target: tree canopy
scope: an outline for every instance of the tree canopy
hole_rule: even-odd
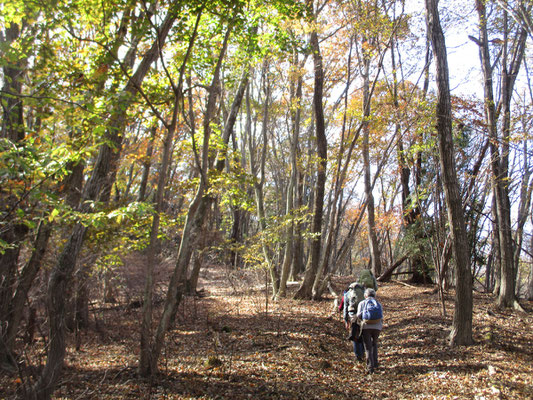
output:
[[[38,398],[49,398],[57,385],[65,355],[65,339],[89,324],[89,304],[117,301],[142,303],[139,373],[148,377],[157,373],[168,330],[176,324],[176,315],[183,299],[196,295],[199,273],[214,263],[232,270],[264,270],[271,298],[319,299],[338,291],[330,285],[334,276],[355,275],[362,269],[371,269],[381,282],[394,279],[435,286],[446,316],[446,292],[456,290],[453,331],[462,331],[457,345],[472,342],[472,289],[493,294],[497,307],[524,310],[519,300],[533,298],[531,132],[533,93],[531,85],[531,2],[526,0],[453,2],[439,5],[432,0],[414,5],[400,0],[305,1],[141,1],[133,0],[48,2],[3,1],[0,22],[0,48],[2,121],[0,135],[0,361],[13,371],[19,363],[19,338],[31,311],[47,322],[46,364],[28,388]],[[127,294],[120,288],[133,261],[143,264],[143,290]],[[448,40],[477,49],[468,59],[458,58]],[[456,76],[466,65],[471,72],[468,76]],[[288,290],[290,281],[298,281],[297,292]]]

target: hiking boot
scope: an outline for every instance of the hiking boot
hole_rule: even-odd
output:
[[[365,361],[363,357],[361,356],[357,356],[356,358],[358,362],[363,362]]]

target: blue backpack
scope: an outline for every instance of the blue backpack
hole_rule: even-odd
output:
[[[372,298],[368,298],[364,303],[361,316],[363,320],[375,320],[383,318],[382,308],[380,303],[376,299]]]

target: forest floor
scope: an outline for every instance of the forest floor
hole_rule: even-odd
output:
[[[475,292],[473,324],[475,344],[471,346],[450,348],[447,341],[453,308],[452,292],[445,296],[447,317],[443,317],[440,299],[430,286],[410,286],[397,282],[382,284],[377,292],[384,309],[384,329],[380,337],[380,366],[372,376],[365,372],[364,363],[356,362],[339,313],[335,311],[333,296],[317,302],[286,299],[272,303],[261,284],[265,275],[254,272],[230,271],[212,266],[202,274],[200,285],[202,297],[186,297],[180,306],[174,329],[168,334],[160,365],[160,374],[151,381],[141,380],[136,375],[139,335],[140,309],[124,309],[120,307],[105,307],[93,311],[91,327],[82,333],[80,350],[76,350],[73,337],[67,351],[61,384],[53,396],[57,399],[349,399],[533,399],[533,324],[532,303],[525,304],[529,314],[494,310],[491,296]],[[17,386],[21,389],[28,378],[0,373],[0,399],[11,399]],[[340,292],[350,281],[350,277],[338,277],[333,282]],[[39,352],[27,357],[45,357],[42,346]]]

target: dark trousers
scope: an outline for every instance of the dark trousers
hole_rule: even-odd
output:
[[[356,338],[352,341],[353,343],[353,348],[355,356],[359,358],[364,356],[363,355],[364,351],[363,344],[363,339],[361,334],[360,336],[360,326],[356,323],[352,323],[351,328],[351,337]]]
[[[378,338],[381,330],[375,329],[363,329],[362,334],[364,346],[366,357],[367,367],[372,371],[377,367],[378,363]]]

